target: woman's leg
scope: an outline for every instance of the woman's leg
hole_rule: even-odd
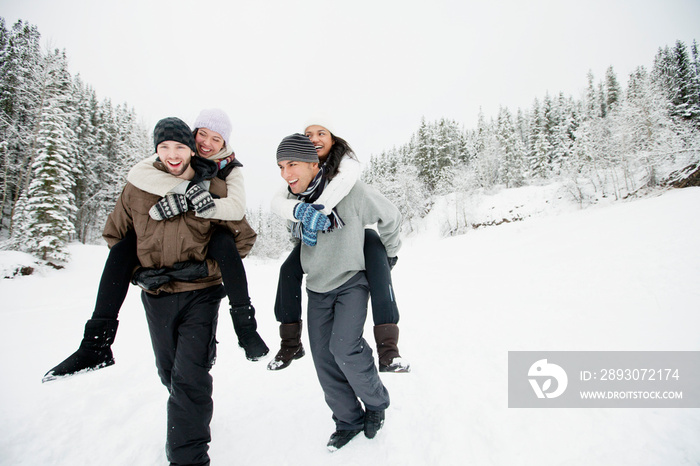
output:
[[[275,305],[275,315],[280,325],[281,347],[274,359],[268,365],[268,370],[279,370],[288,367],[293,360],[303,357],[305,352],[301,342],[302,320],[301,299],[301,289],[303,277],[303,271],[300,260],[301,242],[295,246],[280,268]]]
[[[98,290],[92,318],[85,324],[84,337],[78,350],[58,365],[47,372],[43,379],[44,382],[71,375],[84,370],[94,370],[109,366],[114,364],[111,346],[115,337],[118,324],[117,317],[122,304],[127,294],[132,273],[139,264],[136,252],[136,237],[133,231],[129,231],[125,237],[111,248],[104,267]]]
[[[120,309],[127,294],[132,274],[135,268],[140,265],[136,250],[136,236],[133,231],[129,231],[124,238],[112,247],[105,265],[99,286],[92,319],[109,319],[116,320]]]
[[[295,323],[301,321],[302,310],[301,306],[302,300],[302,289],[303,272],[300,259],[301,243],[299,243],[293,249],[285,261],[280,268],[275,305],[275,315],[278,322],[283,323]]]
[[[364,250],[366,273],[370,288],[373,318],[374,325],[393,324],[397,324],[399,320],[399,313],[394,293],[391,276],[391,271],[386,250],[377,232],[371,229],[365,229],[365,235]]]
[[[398,326],[399,314],[391,278],[391,269],[386,251],[377,232],[371,229],[365,229],[364,253],[367,279],[369,283],[371,297],[375,339],[379,358],[379,371],[384,372],[410,372],[410,365],[401,358],[397,345],[399,330]]]
[[[268,354],[269,350],[257,331],[257,323],[255,317],[255,310],[251,303],[248,291],[247,276],[239,253],[236,247],[234,235],[224,228],[215,228],[208,247],[208,257],[216,261],[220,267],[224,286],[231,306],[230,313],[240,346],[244,349],[247,360],[256,361]]]

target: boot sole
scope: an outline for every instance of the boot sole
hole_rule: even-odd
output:
[[[386,373],[410,373],[411,369],[410,370],[410,366],[406,367],[398,367],[384,366],[380,366],[379,368],[379,372]]]
[[[77,375],[94,371],[107,367],[114,365],[116,361],[111,360],[92,367],[87,368],[74,372],[63,374],[58,375],[54,375],[51,371],[45,375],[42,379],[42,383],[58,380],[65,379]]]
[[[305,354],[303,347],[288,361],[278,366],[272,365],[279,360],[274,360],[267,366],[268,370],[275,371],[281,370],[289,366],[295,360],[302,358]]]

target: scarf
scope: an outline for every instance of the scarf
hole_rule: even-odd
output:
[[[235,159],[235,153],[232,152],[231,154],[224,158],[216,160],[215,161],[217,164],[219,170],[221,170],[225,167]]]
[[[297,198],[303,202],[313,204],[321,195],[326,186],[330,181],[325,177],[327,170],[326,166],[321,166],[318,173],[310,183],[306,190],[300,193],[296,194]],[[331,231],[336,228],[340,229],[344,226],[344,222],[338,214],[334,207],[328,217],[331,222],[331,227],[326,231]],[[294,222],[292,225],[292,235],[296,238],[301,238],[301,230],[302,226],[301,222]],[[289,192],[293,194],[291,190]]]

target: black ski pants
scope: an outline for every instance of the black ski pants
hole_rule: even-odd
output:
[[[214,363],[216,352],[216,342],[215,338],[218,312],[221,299],[225,296],[223,286],[217,285],[200,290],[176,293],[161,293],[155,296],[142,291],[142,299],[145,309],[159,377],[170,394],[167,404],[167,430],[166,453],[171,465],[209,465],[208,446],[211,438],[209,425],[213,414],[212,378],[209,372]]]
[[[365,229],[364,253],[367,280],[369,284],[374,325],[397,324],[399,320],[399,312],[394,293],[389,263],[386,250],[377,232],[371,229]],[[301,242],[294,248],[280,268],[275,305],[275,314],[277,321],[284,324],[300,322],[302,315],[302,281],[304,273],[300,261]]]

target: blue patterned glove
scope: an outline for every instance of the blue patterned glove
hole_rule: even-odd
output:
[[[302,203],[297,204],[294,210],[294,217],[301,222],[305,230],[320,231],[327,229],[332,225],[328,217],[320,211],[325,206],[318,204]]]
[[[303,227],[301,229],[301,239],[303,243],[311,247],[315,246],[317,244],[317,240],[318,232],[315,230],[309,230]]]

